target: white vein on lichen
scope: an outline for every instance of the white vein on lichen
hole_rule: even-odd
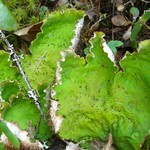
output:
[[[108,55],[108,58],[113,62],[115,62],[115,57],[112,51],[108,46],[105,41],[104,41],[102,45],[103,47],[104,53],[105,51]]]

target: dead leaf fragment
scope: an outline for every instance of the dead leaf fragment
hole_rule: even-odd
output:
[[[125,8],[125,6],[123,5],[119,5],[117,8],[118,11],[123,11]]]
[[[107,143],[104,147],[103,150],[115,150],[112,146],[113,143],[112,134],[109,134],[109,138]]]
[[[149,150],[150,148],[150,143],[149,145],[150,141],[150,130],[149,133],[145,135],[144,139],[143,140],[143,141],[140,146],[140,150]]]
[[[41,32],[41,27],[43,23],[44,22],[41,22],[34,24],[25,28],[19,30],[14,33],[14,34],[18,36],[22,39],[30,42],[35,39],[37,33],[40,32]]]
[[[107,142],[103,142],[96,140],[90,141],[90,150],[115,150],[113,146],[112,145],[113,143],[112,134],[109,134],[108,141]]]
[[[13,33],[16,35],[18,42],[18,44],[16,48],[14,49],[21,49],[23,53],[27,54],[31,54],[29,50],[29,47],[31,43],[36,37],[37,33],[41,32],[41,27],[43,23],[43,21],[38,23],[37,23],[26,27],[15,32]]]
[[[128,40],[129,39],[131,34],[132,26],[130,26],[127,31],[123,34],[123,38],[124,40]]]
[[[126,26],[130,24],[131,22],[126,19],[123,15],[117,14],[119,15],[115,15],[114,18],[113,16],[111,20],[113,25],[118,26]]]

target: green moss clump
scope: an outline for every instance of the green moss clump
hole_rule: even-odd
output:
[[[15,0],[3,0],[6,5],[9,9],[11,11],[20,27],[21,28],[23,26],[31,24],[38,22],[44,18],[45,11],[49,10],[47,9],[42,13],[41,14],[41,10],[39,6],[40,2],[40,0],[30,0],[26,1],[22,0],[19,1]]]

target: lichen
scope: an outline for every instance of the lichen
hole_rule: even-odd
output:
[[[32,54],[33,55],[26,55],[24,60],[22,60],[22,62],[23,68],[26,73],[33,88],[36,88],[38,84],[42,84],[44,82],[51,85],[54,81],[55,74],[57,65],[57,61],[61,58],[60,51],[67,49],[68,49],[71,44],[71,40],[74,36],[74,29],[77,22],[83,15],[83,11],[78,11],[74,9],[68,9],[70,10],[65,10],[65,12],[63,13],[59,11],[50,14],[49,18],[46,20],[42,28],[42,33],[40,33],[37,37],[37,39],[33,41],[30,50]],[[70,18],[70,14],[74,14],[71,16]]]
[[[58,115],[63,116],[64,118],[61,126],[59,131],[59,135],[64,139],[70,139],[75,141],[95,139],[99,139],[104,140],[108,137],[109,133],[112,133],[114,144],[116,148],[121,149],[139,149],[139,148],[144,136],[148,131],[150,127],[149,118],[149,100],[148,100],[150,96],[149,91],[150,82],[149,75],[150,73],[148,68],[150,64],[148,49],[149,45],[147,41],[142,50],[141,48],[139,53],[129,54],[125,57],[128,57],[120,62],[124,70],[125,71],[116,73],[117,68],[114,65],[109,59],[107,55],[103,50],[103,34],[99,32],[95,33],[95,38],[91,41],[93,45],[91,49],[92,53],[87,55],[86,59],[81,58],[74,53],[66,53],[65,61],[60,64],[62,69],[61,74],[61,84],[55,85],[54,89],[56,93],[54,97],[58,100],[60,106],[59,108]]]

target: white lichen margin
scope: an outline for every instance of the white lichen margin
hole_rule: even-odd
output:
[[[74,51],[76,48],[79,42],[82,28],[84,24],[84,17],[86,16],[84,16],[80,19],[79,20],[77,24],[76,23],[75,35],[73,39],[71,41],[72,45],[68,48]]]
[[[26,75],[25,74],[25,73],[22,68],[20,61],[20,59],[15,52],[13,45],[10,44],[6,37],[4,33],[0,30],[0,36],[5,43],[6,43],[8,50],[10,54],[10,57],[12,61],[16,62],[16,64],[24,81],[26,84],[29,90],[28,92],[28,96],[32,99],[33,99],[34,102],[41,114],[46,121],[46,118],[44,114],[40,105],[40,103],[38,99],[38,97],[36,93],[31,86]]]
[[[103,47],[103,51],[108,54],[108,58],[114,63],[115,66],[115,57],[112,51],[108,46],[106,43],[106,42],[102,36],[103,40],[102,45]],[[96,35],[94,32],[94,36],[89,40],[91,41],[89,41],[91,45],[90,49],[90,53],[91,53],[93,57],[95,57],[94,53],[92,51],[93,46],[93,42],[92,42],[95,37],[96,39]]]
[[[44,150],[44,145],[37,140],[35,141],[37,142],[30,142],[30,139],[28,135],[28,132],[24,131],[23,131],[15,124],[8,122],[5,121],[5,122],[7,126],[11,131],[19,140],[20,141],[22,146],[25,147],[29,147],[35,149],[35,147],[39,150]],[[8,140],[4,133],[2,133],[2,135],[0,137],[0,143],[2,143],[6,145],[9,144]]]
[[[105,41],[104,41],[102,45],[103,47],[104,53],[105,51],[108,55],[108,57],[114,64],[115,62],[115,57],[112,51],[108,46]]]
[[[55,132],[58,132],[61,126],[62,120],[63,122],[63,118],[62,116],[58,116],[57,113],[57,112],[59,109],[59,102],[55,100],[51,100],[50,114],[53,128],[54,128]],[[55,84],[52,86],[54,87],[59,84],[60,85],[62,84],[61,77],[61,73],[62,69],[61,67],[61,63],[65,61],[65,59],[66,55],[70,54],[71,55],[75,53],[71,50],[73,49],[69,49],[65,51],[61,51],[61,53],[62,59],[58,60],[57,63],[56,75]],[[51,91],[51,96],[53,99],[56,94],[56,91],[52,90]]]
[[[68,144],[67,145],[65,150],[85,150],[81,148],[80,149],[80,144],[85,142],[83,141],[81,141],[75,144],[76,143],[64,141]]]
[[[51,104],[50,113],[52,124],[54,128],[54,131],[57,133],[59,131],[61,124],[63,120],[64,119],[60,116],[57,116],[56,114],[59,109],[58,105],[59,105],[58,101],[52,100],[51,99]]]
[[[61,126],[62,120],[63,122],[63,117],[57,115],[57,111],[59,110],[59,102],[55,100],[51,100],[50,114],[53,128],[55,129],[53,130],[57,133],[59,130]],[[61,73],[62,69],[60,65],[61,63],[65,61],[65,58],[68,51],[62,51],[61,53],[62,59],[61,59],[58,61],[57,62],[56,76],[55,83],[53,86],[53,87],[59,84],[60,85],[62,84],[61,77]],[[56,95],[56,91],[52,90],[51,92],[51,96],[52,98]],[[72,52],[72,50],[69,51]]]

